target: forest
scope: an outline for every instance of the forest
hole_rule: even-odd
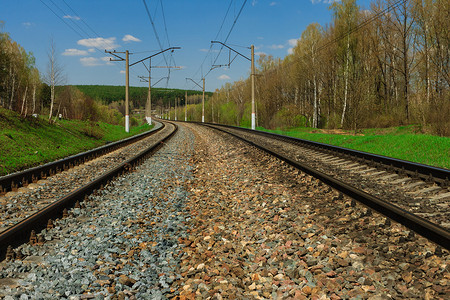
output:
[[[255,81],[257,125],[267,128],[306,126],[317,128],[343,128],[357,131],[362,128],[419,124],[428,128],[432,133],[444,136],[450,136],[449,64],[450,60],[450,2],[446,0],[378,0],[373,2],[369,10],[360,9],[354,0],[334,1],[330,6],[333,16],[332,22],[326,26],[311,23],[302,33],[291,53],[282,59],[264,55],[258,57]],[[246,79],[228,84],[217,90],[208,103],[209,111],[206,115],[206,121],[222,122],[238,125],[249,126],[251,110],[251,76]]]
[[[190,99],[196,99],[191,103],[198,103],[201,99],[202,92],[195,90],[188,90],[164,88],[151,88],[152,102],[155,110],[160,108],[158,107],[168,107],[170,102],[174,103],[174,99],[179,99],[180,105],[184,105],[184,100],[186,91]],[[105,104],[110,104],[113,102],[119,102],[124,100],[125,86],[115,86],[93,85],[76,85],[75,87],[84,94]],[[129,89],[129,99],[135,107],[145,107],[145,103],[148,95],[148,87],[135,87],[131,86]],[[205,97],[213,95],[211,92],[205,92]]]

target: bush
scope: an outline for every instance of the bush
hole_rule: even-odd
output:
[[[429,116],[428,117],[428,121],[431,125],[432,133],[441,136],[445,136],[450,137],[450,101],[444,98],[441,103],[439,103],[435,106],[430,108]]]
[[[132,117],[130,119],[130,126],[138,126],[139,124],[139,122],[136,118]]]
[[[299,113],[299,111],[297,107],[293,105],[289,105],[284,107],[275,114],[270,123],[271,128],[284,128],[303,127],[307,127],[307,118]]]
[[[81,128],[81,132],[85,135],[89,137],[92,137],[96,139],[101,139],[104,135],[104,133],[100,127],[94,122],[85,122],[84,126]]]

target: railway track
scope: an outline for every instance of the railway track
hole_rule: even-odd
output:
[[[50,164],[56,170],[62,166],[67,167],[56,175],[53,170],[48,173],[39,170],[39,167],[9,176],[0,179],[0,182],[12,182],[11,177],[19,178],[36,174],[53,174],[52,176],[46,175],[42,179],[26,185],[26,181],[21,181],[22,188],[17,188],[16,192],[12,191],[0,198],[3,205],[0,214],[1,218],[0,241],[0,260],[11,254],[11,249],[29,240],[32,231],[36,232],[50,225],[52,220],[63,217],[71,207],[78,207],[85,197],[106,185],[112,179],[131,170],[159,148],[166,140],[173,136],[177,129],[176,125],[169,123],[165,123],[151,133],[146,133],[133,139],[128,139],[112,145],[106,149],[96,149],[92,151]],[[78,165],[74,166],[68,163],[75,160]],[[50,166],[44,165],[41,170],[47,170]]]
[[[447,170],[367,153],[263,132],[215,124],[204,124],[208,126],[230,134],[285,161],[291,165],[317,178],[341,192],[361,202],[365,205],[402,224],[446,249],[450,249],[450,212],[449,208],[450,196],[448,181],[450,171]]]
[[[154,129],[132,137],[115,142],[78,154],[69,157],[32,168],[23,171],[17,172],[0,177],[0,196],[5,194],[11,191],[15,192],[22,187],[26,187],[31,183],[35,183],[40,180],[77,166],[91,160],[136,142],[154,134],[163,128],[163,126],[156,126]]]
[[[397,223],[387,224],[384,216],[369,209],[318,180],[263,151],[220,131],[195,124],[180,124],[177,134],[152,156],[125,176],[120,176],[89,196],[78,208],[69,210],[67,218],[59,218],[51,228],[42,230],[31,243],[22,244],[13,251],[24,256],[0,262],[0,297],[48,299],[71,298],[76,299],[107,298],[116,299],[231,298],[241,299],[336,298],[415,298],[448,298],[448,251]]]

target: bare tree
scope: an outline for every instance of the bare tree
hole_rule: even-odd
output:
[[[45,82],[50,86],[51,90],[51,100],[49,114],[49,121],[51,120],[55,98],[55,85],[61,85],[65,81],[62,68],[59,64],[56,56],[56,52],[55,45],[53,39],[51,40],[50,50],[48,54],[49,62],[47,67],[47,71],[45,77]]]

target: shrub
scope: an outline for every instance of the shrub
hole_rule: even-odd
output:
[[[104,135],[104,133],[100,127],[94,122],[85,122],[83,127],[81,128],[81,132],[85,135],[89,137],[92,137],[96,139],[101,139]]]

